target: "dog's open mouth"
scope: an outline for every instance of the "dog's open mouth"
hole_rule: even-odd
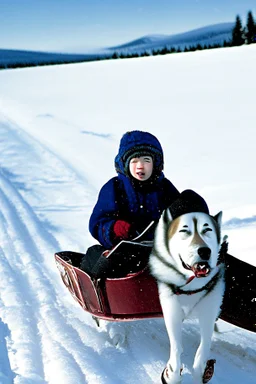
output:
[[[204,277],[208,276],[211,270],[211,269],[208,263],[206,262],[198,262],[193,265],[192,270],[194,273],[196,277],[201,278],[199,277]]]
[[[206,277],[208,276],[211,270],[210,265],[206,262],[198,262],[196,263],[192,266],[189,265],[184,262],[180,256],[180,259],[182,263],[182,264],[185,269],[193,271],[194,274],[196,278]]]

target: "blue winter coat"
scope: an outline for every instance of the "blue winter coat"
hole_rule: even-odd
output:
[[[124,220],[131,224],[136,230],[139,235],[150,223],[153,220],[158,221],[163,210],[168,207],[179,196],[179,192],[169,180],[165,178],[162,172],[153,183],[133,181],[130,177],[120,173],[111,179],[104,185],[100,191],[98,199],[90,219],[89,226],[90,233],[107,249],[112,248],[115,244],[112,228],[116,220]],[[153,240],[154,228],[147,233],[147,240]]]

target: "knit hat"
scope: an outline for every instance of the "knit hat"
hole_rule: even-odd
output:
[[[149,147],[141,145],[134,148],[127,152],[123,157],[124,165],[124,169],[126,173],[128,172],[131,159],[136,158],[138,158],[144,156],[151,156],[153,160],[153,164],[155,159],[155,155],[154,151],[149,148]]]
[[[115,167],[117,172],[129,175],[129,163],[132,158],[144,156],[150,156],[153,158],[154,170],[153,172],[159,174],[163,171],[163,153],[161,145],[157,138],[153,135],[147,132],[139,131],[136,130],[125,133],[121,139],[118,153],[115,159]]]
[[[209,210],[207,204],[203,198],[198,194],[195,191],[187,189],[182,192],[179,197],[173,202],[169,208],[172,216],[173,220],[182,215],[187,213],[196,212],[202,212],[208,214],[209,214]]]

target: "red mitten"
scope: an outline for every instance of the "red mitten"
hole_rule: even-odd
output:
[[[122,239],[128,239],[130,236],[131,224],[128,223],[128,222],[121,220],[117,220],[114,225],[113,228],[114,233],[117,238]]]

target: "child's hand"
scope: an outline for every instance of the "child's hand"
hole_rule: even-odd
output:
[[[131,228],[131,224],[125,221],[121,220],[117,220],[114,225],[113,228],[113,229],[115,236],[121,240],[125,240],[126,239],[131,238],[132,234]]]

